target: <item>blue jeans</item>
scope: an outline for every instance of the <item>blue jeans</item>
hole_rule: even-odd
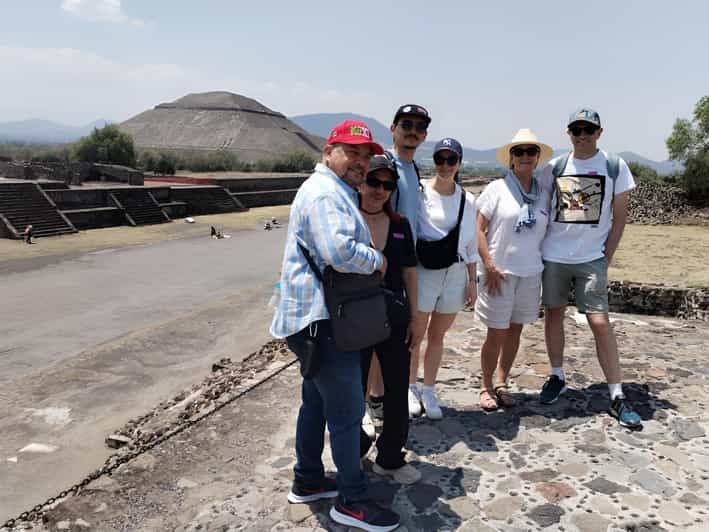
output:
[[[318,321],[316,341],[320,357],[320,368],[315,376],[302,382],[302,402],[298,416],[296,434],[296,451],[297,461],[294,470],[296,480],[308,485],[316,485],[324,476],[322,457],[324,446],[324,429],[327,422],[333,459],[338,471],[337,480],[339,494],[348,501],[368,499],[366,476],[360,466],[360,445],[359,432],[364,410],[364,400],[361,385],[361,355],[360,351],[348,352],[338,351],[334,343],[331,328],[328,321]],[[304,341],[309,335],[309,327],[286,338],[289,347],[301,360],[305,353]]]

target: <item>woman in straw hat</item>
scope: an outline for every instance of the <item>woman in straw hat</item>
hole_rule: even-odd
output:
[[[500,407],[512,407],[516,403],[508,388],[507,380],[518,350],[523,323],[532,323],[538,318],[542,271],[541,244],[547,227],[549,202],[548,194],[542,190],[533,173],[537,166],[549,160],[553,154],[551,147],[538,141],[536,136],[530,129],[520,129],[511,141],[497,150],[497,158],[508,170],[506,176],[489,184],[478,199],[477,227],[478,231],[478,249],[481,260],[478,267],[479,279],[479,295],[475,307],[477,316],[487,327],[487,335],[481,351],[482,385],[479,402],[484,410],[491,411]],[[497,385],[493,385],[493,374],[496,370]]]

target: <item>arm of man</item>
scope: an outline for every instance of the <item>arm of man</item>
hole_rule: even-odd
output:
[[[386,263],[383,254],[377,250],[362,242],[357,241],[355,237],[357,229],[356,222],[350,213],[330,196],[322,196],[311,204],[308,214],[309,227],[317,255],[338,272],[349,273],[370,274],[377,270],[383,269]]]
[[[610,263],[619,244],[627,221],[627,212],[629,200],[629,191],[621,193],[614,196],[612,211],[613,215],[611,227],[605,243],[605,255]]]

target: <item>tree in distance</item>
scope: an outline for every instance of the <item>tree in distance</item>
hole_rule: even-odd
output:
[[[671,134],[666,141],[667,146],[671,159],[684,163],[684,170],[681,176],[681,182],[691,198],[705,197],[709,196],[709,96],[704,96],[697,103],[694,110],[694,115],[692,120],[681,118],[676,120]]]
[[[128,166],[135,166],[136,160],[135,150],[133,140],[131,136],[119,130],[118,126],[114,124],[110,124],[100,128],[95,128],[91,134],[80,139],[75,146],[75,151],[77,159],[81,161],[95,163],[118,164]]]

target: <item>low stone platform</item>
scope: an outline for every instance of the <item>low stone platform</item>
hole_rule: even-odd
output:
[[[526,329],[512,379],[518,407],[485,414],[478,406],[480,346],[485,328],[467,312],[461,313],[449,336],[439,379],[440,395],[446,406],[443,421],[430,421],[424,417],[411,421],[409,460],[424,473],[421,483],[405,487],[373,474],[368,464],[373,497],[402,514],[402,531],[460,530],[471,531],[649,531],[679,530],[696,532],[709,530],[709,365],[706,360],[709,331],[704,322],[631,315],[612,315],[622,353],[626,392],[644,419],[644,431],[628,432],[607,415],[608,395],[596,358],[593,339],[583,317],[570,310],[566,322],[566,369],[571,390],[553,406],[540,405],[536,396],[548,371],[541,322]],[[32,526],[37,530],[160,530],[195,531],[346,530],[328,519],[329,504],[290,505],[285,501],[292,477],[293,448],[300,379],[296,364],[203,420],[92,483],[45,514],[45,523]],[[271,343],[241,368],[218,365],[213,376],[120,430],[140,443],[176,427],[293,360],[282,344]],[[326,449],[326,469],[334,470]]]

